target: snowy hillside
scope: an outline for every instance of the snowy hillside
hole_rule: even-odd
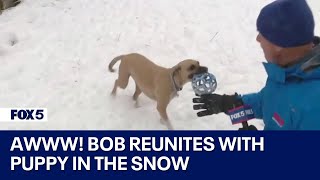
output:
[[[155,102],[151,101],[145,95],[140,96],[140,108],[135,108],[131,97],[134,91],[134,84],[131,79],[126,90],[119,89],[117,97],[113,99],[110,95],[117,74],[107,71],[107,66],[111,59],[118,55],[133,52],[141,53],[160,65],[170,67],[182,60],[188,58],[193,58],[198,60],[204,65],[208,66],[210,71],[217,77],[218,83],[217,93],[245,93],[257,91],[264,85],[266,75],[261,62],[265,60],[258,44],[255,39],[257,34],[255,24],[256,18],[261,8],[272,0],[110,0],[24,0],[22,4],[15,8],[4,11],[0,18],[0,107],[41,107],[48,108],[48,122],[36,123],[0,123],[0,129],[95,129],[158,130],[167,129],[160,122]],[[184,88],[179,97],[173,100],[168,107],[168,114],[175,129],[180,130],[232,130],[240,127],[232,125],[228,117],[222,114],[198,118],[192,108],[192,98],[195,96],[189,83]],[[314,12],[316,22],[320,22],[320,0],[308,0]],[[261,129],[264,124],[260,121],[254,120],[250,122]],[[320,35],[320,24],[316,25],[316,32]]]

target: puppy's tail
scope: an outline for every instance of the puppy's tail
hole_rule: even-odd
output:
[[[117,62],[118,61],[122,59],[125,55],[121,55],[116,57],[109,63],[109,64],[108,68],[110,72],[115,72],[115,69],[114,71],[113,67]]]

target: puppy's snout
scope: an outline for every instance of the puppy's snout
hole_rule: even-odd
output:
[[[208,68],[203,66],[199,66],[197,73],[197,74],[206,73],[208,72]]]

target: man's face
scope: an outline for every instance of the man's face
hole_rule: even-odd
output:
[[[275,63],[277,64],[277,60],[279,56],[280,52],[280,48],[272,43],[266,39],[259,33],[256,38],[256,39],[260,44],[260,45],[263,50],[265,58],[268,62]]]

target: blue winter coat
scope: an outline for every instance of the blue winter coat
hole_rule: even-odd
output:
[[[256,119],[263,119],[265,126],[264,130],[320,130],[320,45],[317,45],[310,54],[301,59],[300,63],[292,67],[285,69],[271,63],[263,63],[268,76],[265,87],[259,93],[253,93],[240,96],[245,104],[251,106]]]

